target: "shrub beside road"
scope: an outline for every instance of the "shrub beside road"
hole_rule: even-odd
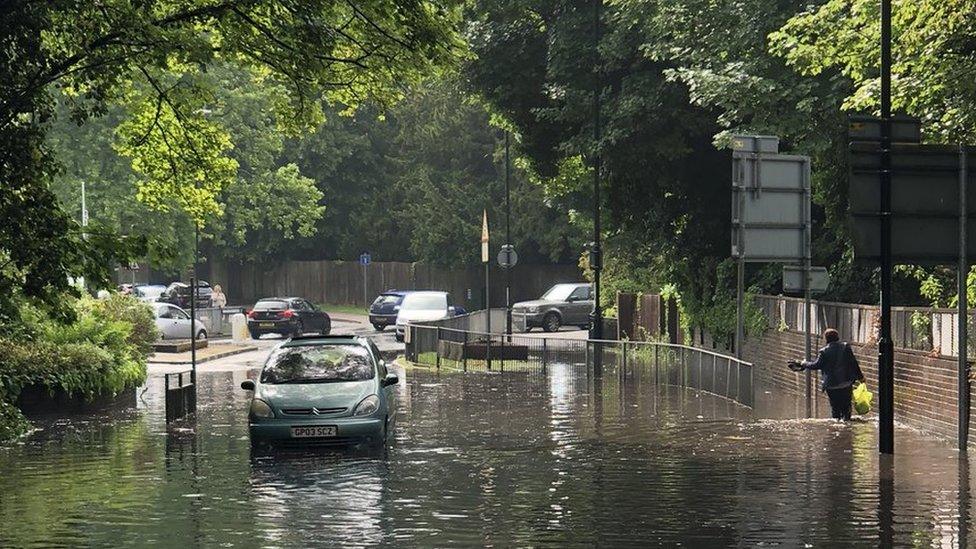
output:
[[[31,426],[15,404],[23,388],[39,385],[52,394],[60,390],[71,396],[90,400],[102,395],[114,395],[128,388],[142,384],[146,377],[146,360],[151,353],[157,333],[151,308],[133,298],[121,295],[114,295],[105,300],[82,298],[73,303],[77,319],[67,324],[56,322],[35,309],[22,310],[22,323],[12,332],[0,337],[0,441],[12,439],[26,432]]]

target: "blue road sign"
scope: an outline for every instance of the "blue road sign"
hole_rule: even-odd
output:
[[[369,265],[371,262],[371,255],[369,252],[365,252],[360,255],[359,260],[360,264],[363,265]]]

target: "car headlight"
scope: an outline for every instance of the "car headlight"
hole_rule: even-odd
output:
[[[353,416],[363,416],[375,413],[379,407],[379,398],[375,395],[369,395],[362,400],[355,408]]]
[[[395,305],[393,308],[394,311],[399,311],[400,307],[400,305]]]
[[[528,308],[528,312],[533,313],[535,313],[539,311],[540,307],[538,306],[532,306]]]
[[[253,417],[262,418],[273,418],[274,416],[272,409],[265,401],[256,398],[251,400],[250,413]]]

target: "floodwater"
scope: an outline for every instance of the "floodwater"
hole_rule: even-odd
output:
[[[21,444],[0,448],[0,546],[247,546],[285,547],[394,545],[399,546],[773,546],[794,547],[907,545],[925,547],[965,546],[971,527],[971,479],[967,466],[947,444],[901,427],[896,432],[898,452],[891,463],[878,462],[875,423],[836,424],[828,420],[790,420],[791,405],[755,412],[705,393],[610,376],[598,382],[580,369],[555,365],[547,373],[443,374],[417,370],[402,373],[401,415],[395,442],[383,453],[320,450],[252,457],[246,427],[247,394],[238,388],[246,371],[200,373],[199,418],[182,429],[165,428],[161,381],[154,377],[135,411],[49,423]]]

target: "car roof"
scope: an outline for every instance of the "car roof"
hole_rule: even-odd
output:
[[[410,293],[416,292],[418,290],[403,290],[391,289],[381,293],[380,295],[391,295],[404,296]]]
[[[294,337],[283,343],[281,347],[320,345],[335,345],[339,344],[354,345],[359,345],[369,348],[367,339],[361,336],[346,334],[336,334],[334,335],[311,335]]]

